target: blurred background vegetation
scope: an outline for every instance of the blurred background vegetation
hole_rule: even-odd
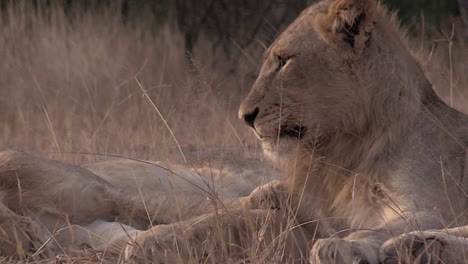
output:
[[[229,60],[238,57],[239,52],[255,42],[267,47],[281,30],[293,20],[304,8],[319,0],[158,0],[82,0],[78,1],[70,0],[34,0],[35,5],[42,9],[55,5],[63,6],[70,13],[77,9],[91,10],[105,6],[112,6],[117,12],[121,12],[123,18],[128,24],[137,19],[149,24],[156,33],[165,25],[169,24],[176,27],[184,36],[185,48],[189,56],[194,55],[194,47],[198,39],[203,36],[209,38],[212,42],[213,51],[217,56],[224,55]],[[422,29],[427,33],[446,31],[451,32],[450,26],[454,25],[458,26],[458,31],[468,35],[468,0],[381,0],[390,10],[397,11],[401,21],[409,30],[410,34],[415,35],[421,33]],[[3,9],[16,0],[0,0]]]

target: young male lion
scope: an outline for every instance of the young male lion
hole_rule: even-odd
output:
[[[331,0],[323,1],[308,8],[279,37],[266,52],[260,74],[249,94],[240,107],[239,115],[254,131],[268,155],[288,158],[285,184],[275,184],[273,189],[286,189],[295,219],[304,236],[315,239],[310,254],[310,263],[394,263],[398,261],[445,262],[467,262],[463,255],[468,241],[456,235],[466,229],[419,232],[398,236],[407,232],[463,225],[467,223],[467,196],[466,145],[468,141],[468,117],[446,105],[436,94],[417,60],[412,56],[392,16],[373,0]],[[145,238],[140,241],[145,247],[144,254],[158,258],[161,247]],[[280,203],[274,206],[276,217],[289,208]],[[273,227],[282,219],[280,215],[271,222]],[[163,239],[166,244],[177,240],[172,239]]]

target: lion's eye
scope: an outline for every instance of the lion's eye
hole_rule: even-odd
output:
[[[287,63],[291,57],[292,56],[285,56],[277,55],[278,65],[276,69],[276,71],[280,71]]]

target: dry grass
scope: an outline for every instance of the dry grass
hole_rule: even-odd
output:
[[[39,153],[43,156],[79,163],[94,161],[100,158],[93,155],[62,154],[67,153],[108,153],[142,159],[183,161],[183,156],[193,159],[213,148],[222,149],[228,152],[251,156],[258,153],[257,143],[248,130],[237,119],[237,108],[241,99],[248,91],[253,80],[250,76],[257,70],[258,65],[252,65],[251,60],[260,62],[261,48],[257,47],[243,51],[250,56],[241,58],[235,75],[230,74],[230,64],[217,59],[212,53],[207,40],[200,40],[194,60],[197,69],[195,73],[187,66],[182,39],[179,33],[169,25],[157,30],[142,22],[124,24],[116,9],[103,9],[90,12],[77,11],[68,16],[59,8],[35,12],[27,5],[17,7],[1,14],[0,38],[0,149],[13,149]],[[452,100],[454,106],[468,113],[466,97],[468,89],[468,47],[459,41],[449,49],[452,40],[449,32],[445,35],[426,37],[421,46],[434,48],[430,56],[424,58],[438,91],[447,101]],[[103,261],[97,254],[90,252],[82,252],[75,256],[63,256],[50,261],[59,262],[90,263]]]
[[[242,96],[248,90],[250,81],[242,77],[255,70],[255,66],[241,62],[236,76],[226,73],[229,66],[210,55],[210,50],[202,40],[198,57],[194,58],[199,74],[193,73],[186,64],[183,43],[179,34],[169,26],[162,27],[158,32],[143,22],[123,24],[118,9],[105,9],[94,12],[77,12],[67,17],[60,8],[35,13],[27,6],[3,13],[0,35],[1,56],[0,67],[0,119],[2,123],[0,135],[0,145],[2,149],[9,148],[31,152],[75,152],[110,153],[147,159],[166,158],[181,159],[174,137],[185,151],[213,146],[221,146],[234,151],[242,151],[244,142],[255,142],[246,134],[246,130],[237,120],[237,108]],[[77,162],[96,159],[91,156],[65,155],[64,159]],[[149,99],[153,102],[163,116],[159,115]],[[143,96],[142,88],[147,92],[149,97]],[[170,129],[164,124],[163,117]],[[55,154],[54,158],[63,158]]]

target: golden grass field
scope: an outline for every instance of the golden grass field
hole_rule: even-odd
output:
[[[84,13],[78,11],[69,19],[60,9],[37,14],[25,7],[26,10],[11,10],[8,16],[4,15],[0,33],[1,59],[0,95],[1,147],[40,153],[46,156],[53,152],[67,153],[71,152],[110,153],[147,159],[171,158],[180,159],[177,145],[163,118],[167,123],[181,147],[186,150],[216,146],[235,151],[243,151],[245,146],[255,144],[247,129],[237,120],[237,108],[240,101],[250,88],[253,77],[246,74],[255,72],[256,66],[251,58],[241,60],[237,75],[224,73],[228,66],[222,61],[217,61],[210,53],[210,48],[203,48],[204,43],[200,43],[199,55],[194,60],[198,72],[194,72],[187,66],[182,38],[173,27],[164,26],[157,31],[142,23],[123,25],[118,11],[106,10]],[[53,157],[78,162],[95,160],[95,156],[60,154]],[[248,54],[255,58],[262,54]]]
[[[200,159],[219,159],[219,151],[239,157],[261,158],[261,150],[254,136],[237,118],[238,105],[250,88],[261,62],[262,46],[256,44],[243,52],[235,72],[231,72],[230,62],[213,54],[208,38],[201,38],[195,48],[196,52],[193,58],[195,70],[187,65],[182,38],[175,26],[168,24],[156,29],[149,24],[138,22],[123,24],[121,14],[110,8],[85,12],[80,10],[68,16],[59,8],[36,12],[27,5],[3,12],[0,22],[0,149],[15,149],[77,164],[83,164],[103,159],[102,153],[149,160],[166,160],[180,162]],[[460,25],[456,25],[453,39],[450,25],[435,34],[424,34],[426,28],[413,38],[416,51],[425,50],[422,59],[439,94],[450,104],[468,114],[468,46],[461,37]],[[113,263],[94,252],[86,251],[73,256],[61,256],[43,262],[65,263]]]

